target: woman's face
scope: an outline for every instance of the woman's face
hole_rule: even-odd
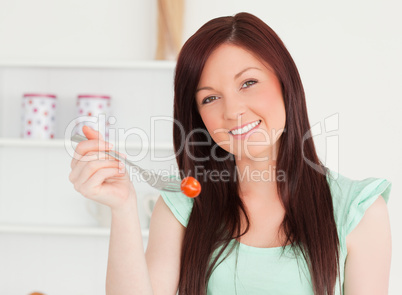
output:
[[[226,151],[233,154],[238,158],[244,156],[262,161],[272,159],[272,149],[285,128],[286,115],[280,83],[273,71],[266,63],[242,48],[231,44],[223,44],[213,51],[206,63],[200,79],[196,94],[196,101],[199,113],[205,125],[213,140]]]

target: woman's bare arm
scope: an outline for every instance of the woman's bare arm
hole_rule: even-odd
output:
[[[391,260],[391,230],[387,206],[385,200],[380,196],[367,210],[361,221],[357,226],[347,237],[347,249],[348,253],[345,268],[345,278],[344,289],[345,295],[384,295],[388,294],[388,289]]]
[[[151,295],[153,294],[149,273],[145,258],[141,229],[138,214],[137,206],[134,203],[124,210],[118,211],[112,211],[112,219],[110,235],[109,253],[108,260],[106,283],[106,295],[132,295],[136,294]]]
[[[179,223],[160,196],[155,205],[151,219],[149,239],[146,254],[144,254],[143,242],[137,209],[134,205],[129,209],[125,211],[114,211],[112,214],[112,221],[110,241],[108,267],[107,272],[106,295],[135,295],[139,294],[144,295],[152,294],[175,295],[177,291],[179,278],[181,245],[184,234],[185,227]]]
[[[146,253],[146,258],[153,289],[155,295],[173,295],[177,293],[180,273],[180,260],[182,247],[182,243],[185,231],[185,227],[177,220],[162,198],[163,197],[159,197],[155,205],[152,216],[150,226],[150,231]]]
[[[106,295],[128,295],[175,294],[178,288],[181,245],[185,228],[180,224],[160,196],[155,206],[151,221],[148,247],[146,257],[144,252],[143,241],[138,213],[136,192],[123,163],[120,169],[118,159],[108,157],[104,151],[112,149],[97,131],[85,125],[82,130],[88,139],[79,143],[76,148],[71,164],[71,171],[68,179],[74,184],[74,188],[85,197],[110,207],[112,216],[106,283]],[[118,153],[124,157],[126,155]]]

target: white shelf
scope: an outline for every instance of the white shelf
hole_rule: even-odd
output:
[[[40,140],[35,140],[19,138],[0,138],[0,146],[7,147],[45,147],[64,148],[66,143],[68,145],[69,143],[62,139]],[[143,145],[139,143],[130,143],[118,142],[119,150],[124,148],[131,150],[153,149],[163,151],[173,151],[173,144],[164,143],[152,145],[145,144]],[[112,143],[116,146],[118,145],[114,143]]]
[[[152,60],[144,61],[146,60],[130,61],[63,61],[42,61],[38,60],[30,61],[15,60],[17,61],[0,60],[0,67],[7,68],[76,68],[82,68],[109,69],[170,69],[170,70],[174,69],[176,65],[176,61],[164,60]]]
[[[102,227],[76,227],[54,226],[35,226],[13,225],[0,225],[0,233],[25,234],[35,234],[58,235],[70,235],[93,236],[103,236],[108,237],[110,234],[110,228]],[[142,229],[142,237],[147,238],[149,234],[149,229]]]

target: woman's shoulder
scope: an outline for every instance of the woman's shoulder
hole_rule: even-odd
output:
[[[163,199],[166,204],[170,209],[176,218],[183,226],[187,227],[188,222],[192,209],[194,200],[188,197],[181,192],[175,192],[159,191]]]
[[[327,175],[327,179],[330,189],[333,201],[334,215],[337,226],[341,228],[344,236],[347,236],[357,225],[363,217],[365,212],[374,202],[379,196],[383,197],[386,203],[388,203],[392,184],[388,179],[372,177],[361,179],[352,179],[330,169]]]

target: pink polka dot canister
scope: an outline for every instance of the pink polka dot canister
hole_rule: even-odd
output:
[[[86,125],[100,132],[106,141],[109,137],[109,124],[108,119],[110,115],[110,105],[111,97],[107,95],[86,94],[78,95],[77,102],[77,117],[75,123],[74,134],[78,133],[79,134],[84,135],[82,131],[82,126]]]
[[[55,136],[55,121],[57,101],[56,95],[52,94],[34,93],[27,93],[23,95],[22,108],[22,117],[21,115],[22,124],[21,137],[28,139],[53,139]]]

